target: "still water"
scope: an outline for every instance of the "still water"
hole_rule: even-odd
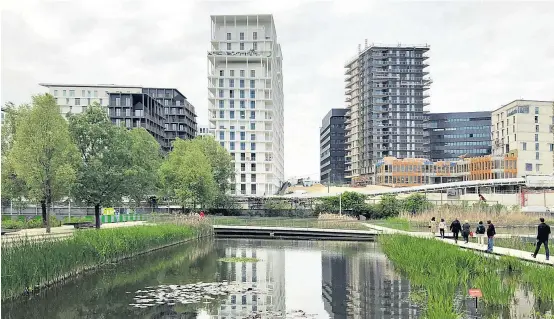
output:
[[[45,291],[39,295],[22,298],[2,305],[2,318],[209,318],[418,318],[421,312],[417,306],[410,301],[410,282],[397,274],[376,243],[359,243],[265,240],[218,240],[173,247],[105,268]],[[193,304],[162,304],[145,308],[131,306],[138,290],[161,285],[181,285],[200,282],[206,283],[221,282],[225,280],[251,286],[258,290],[255,294],[231,294]],[[254,257],[261,260],[256,263],[241,262],[225,263],[217,260],[224,257]],[[258,317],[251,315],[256,313],[266,313]]]

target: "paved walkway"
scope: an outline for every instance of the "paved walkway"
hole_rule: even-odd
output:
[[[553,257],[547,262],[544,252],[544,249],[541,248],[541,252],[537,256],[537,258],[533,258],[530,252],[496,246],[493,249],[493,254],[501,256],[512,256],[527,261],[543,264],[554,265]],[[416,237],[433,238],[432,234],[427,232],[410,232],[369,224],[365,224],[368,228],[380,231],[386,234],[403,234]],[[460,239],[457,244],[451,239],[442,239],[438,237],[435,237],[436,239],[452,245],[456,245],[462,248],[483,252],[485,252],[487,247],[476,243],[465,243]],[[451,233],[445,233],[445,235],[450,236],[453,234]]]

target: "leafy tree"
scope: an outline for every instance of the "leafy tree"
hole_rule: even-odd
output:
[[[381,199],[377,207],[380,213],[380,217],[385,218],[398,216],[400,212],[401,208],[401,202],[395,195],[391,194],[381,195]]]
[[[158,175],[158,171],[161,164],[161,159],[160,146],[154,137],[143,128],[134,128],[128,132],[131,142],[129,146],[131,157],[131,166],[128,172],[127,178],[127,182],[130,188],[129,191],[130,196],[134,202],[136,207],[140,206],[141,201],[145,199],[148,195],[153,195],[157,192]]]
[[[408,211],[409,212],[411,212],[415,210],[417,212],[421,212],[429,208],[431,204],[430,203],[424,195],[420,193],[413,193],[404,199],[404,209]]]
[[[165,192],[175,199],[182,206],[184,214],[185,207],[192,203],[193,210],[197,203],[205,204],[212,202],[217,192],[217,187],[209,160],[198,143],[190,140],[186,140],[177,139],[173,145],[173,149],[169,154],[167,158],[162,164],[160,170],[160,175]]]
[[[234,166],[230,155],[227,150],[220,145],[212,136],[205,136],[203,137],[196,138],[192,141],[198,144],[206,157],[207,157],[212,170],[212,174],[220,192],[223,194],[229,189],[230,183],[233,179],[235,175],[234,172]]]
[[[17,127],[13,141],[13,149],[10,156],[16,175],[24,180],[29,192],[29,197],[41,203],[44,222],[48,233],[50,231],[49,217],[51,204],[55,201],[67,195],[75,178],[75,168],[78,164],[78,155],[77,150],[71,139],[66,121],[62,116],[53,96],[45,94],[33,96],[33,107],[21,118],[17,122]]]
[[[82,163],[77,172],[77,178],[74,189],[72,192],[77,200],[95,207],[96,228],[100,228],[100,206],[118,203],[121,198],[129,193],[129,178],[132,174],[132,153],[129,146],[133,147],[127,129],[113,125],[104,109],[97,103],[88,107],[84,113],[76,115],[69,115],[69,126],[70,132],[78,148]]]

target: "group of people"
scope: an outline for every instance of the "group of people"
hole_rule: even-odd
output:
[[[475,230],[475,235],[477,238],[480,245],[484,244],[485,236],[487,239],[487,252],[491,253],[494,245],[494,237],[496,234],[495,225],[488,219],[486,228],[482,221],[479,222]],[[541,245],[545,245],[546,260],[549,260],[549,254],[548,241],[551,231],[549,226],[545,222],[544,218],[540,218],[540,223],[537,232],[537,241],[535,251],[532,255],[535,259],[541,246]],[[459,237],[460,232],[466,244],[469,242],[469,237],[473,235],[469,221],[466,219],[462,225],[457,218],[451,223],[449,228],[453,235],[454,240],[457,244]],[[429,228],[434,237],[438,228],[441,239],[444,239],[447,225],[443,217],[438,224],[434,216],[429,223]]]

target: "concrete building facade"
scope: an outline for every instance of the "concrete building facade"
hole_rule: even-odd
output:
[[[477,157],[491,154],[491,112],[454,112],[450,113],[430,113],[427,115],[428,119],[425,126],[426,134],[429,140],[429,154],[428,158],[433,161],[452,161],[456,160],[460,157]]]
[[[322,120],[320,131],[320,182],[323,184],[344,184],[348,181],[345,178],[345,160],[346,150],[345,123],[346,109],[336,108],[329,111]]]
[[[425,69],[428,65],[426,62],[429,46],[388,46],[366,45],[363,51],[359,46],[359,53],[352,59],[346,63],[345,81],[347,112],[346,128],[347,144],[346,166],[347,178],[351,178],[353,184],[372,184],[374,180],[373,168],[376,162],[384,157],[393,156],[400,158],[424,157],[423,136],[424,107],[429,104],[425,99],[431,82]]]
[[[197,135],[200,136],[214,136],[213,130],[210,130],[208,125],[199,125],[198,127],[198,131]]]
[[[554,115],[554,101],[516,100],[503,106],[492,112],[492,150],[494,155],[499,156],[505,156],[510,155],[517,156],[517,173],[518,177],[529,175],[551,174],[554,170],[553,160],[554,158],[554,137],[553,133]]]
[[[211,45],[207,56],[208,62],[208,93],[209,130],[214,130],[216,139],[229,151],[234,160],[236,172],[235,183],[232,188],[232,193],[239,195],[274,195],[284,183],[284,102],[281,46],[278,44],[273,15],[219,15],[211,17]]]

